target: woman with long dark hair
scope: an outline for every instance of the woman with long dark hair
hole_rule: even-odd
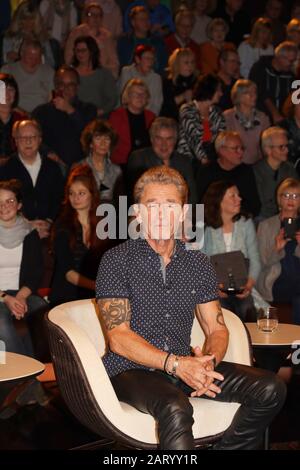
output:
[[[54,226],[52,237],[55,262],[53,280],[49,300],[53,305],[72,300],[94,297],[95,279],[101,255],[108,247],[110,241],[97,239],[96,228],[99,219],[95,213],[100,202],[98,188],[91,169],[88,165],[80,165],[73,169],[69,174],[65,188],[65,195],[60,216]]]

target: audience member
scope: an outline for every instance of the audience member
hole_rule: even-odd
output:
[[[82,147],[86,157],[73,167],[85,163],[91,167],[99,192],[101,202],[107,202],[118,203],[118,197],[122,192],[123,187],[122,182],[122,172],[119,166],[112,163],[110,158],[112,151],[116,144],[117,140],[117,135],[108,121],[94,120],[87,125],[83,131],[81,138]]]
[[[250,70],[254,63],[258,61],[261,56],[272,56],[274,53],[274,48],[272,42],[271,22],[266,18],[258,18],[255,22],[252,28],[249,38],[242,42],[239,47],[238,51],[241,63],[241,76],[247,79],[249,75]]]
[[[295,74],[298,78],[299,74],[300,62],[300,19],[293,18],[288,24],[286,30],[287,40],[292,42],[296,44],[297,48],[297,57],[293,65],[292,69]]]
[[[53,248],[55,263],[53,279],[49,299],[52,305],[56,305],[68,301],[94,297],[95,280],[100,259],[103,252],[109,247],[109,240],[99,240],[96,231],[96,227],[99,219],[95,214],[100,201],[98,189],[92,171],[88,165],[82,165],[73,169],[69,174],[65,188],[65,195],[61,213],[53,228]]]
[[[225,42],[225,37],[228,31],[228,26],[224,20],[220,18],[216,18],[211,21],[207,27],[207,35],[210,41],[203,43],[199,46],[200,50],[201,73],[217,73],[219,65],[219,58],[220,52],[224,49],[228,49],[235,50],[235,47],[233,43]]]
[[[48,103],[39,107],[34,110],[33,115],[37,119],[41,126],[43,134],[43,142],[47,145],[48,149],[55,153],[55,159],[65,166],[69,167],[74,163],[83,158],[82,150],[80,144],[80,135],[87,123],[96,118],[97,114],[97,109],[95,105],[88,103],[83,103],[78,99],[77,94],[79,83],[79,77],[78,73],[75,69],[68,66],[62,66],[56,73],[54,79],[54,91],[52,100]]]
[[[257,88],[255,83],[249,80],[239,78],[233,86],[231,94],[234,107],[225,111],[224,115],[226,123],[226,128],[229,130],[237,131],[241,137],[245,147],[245,151],[243,157],[243,163],[252,164],[261,159],[260,138],[262,132],[270,126],[270,121],[266,114],[257,110],[256,106],[257,96]]]
[[[220,52],[219,59],[219,65],[218,76],[222,82],[222,91],[223,93],[217,105],[223,110],[228,109],[232,107],[231,92],[233,86],[238,78],[240,78],[240,62],[238,53],[235,50],[225,49]]]
[[[26,118],[26,114],[17,108],[19,97],[18,85],[12,75],[0,73],[0,79],[5,85],[5,94],[6,104],[0,103],[0,165],[5,162],[7,158],[14,152],[16,148],[14,140],[12,136],[12,129],[15,122]]]
[[[222,93],[221,88],[221,80],[217,77],[209,74],[199,77],[194,89],[194,100],[181,106],[179,116],[179,139],[177,148],[179,154],[196,161],[198,160],[203,164],[207,163],[215,157],[213,145],[215,139],[219,132],[225,129],[225,122],[224,118],[215,105],[219,100]]]
[[[41,44],[35,40],[24,40],[20,49],[20,60],[5,65],[1,68],[1,72],[13,75],[18,85],[20,95],[19,104],[20,107],[27,112],[31,112],[37,106],[45,103],[49,100],[50,93],[53,87],[53,82],[54,70],[47,64],[42,64],[42,51]]]
[[[297,173],[293,166],[288,160],[288,143],[287,134],[285,130],[279,127],[270,127],[262,133],[261,142],[264,158],[256,163],[253,167],[258,191],[259,193],[261,204],[261,209],[259,215],[260,220],[270,217],[277,214],[278,210],[276,202],[276,188],[284,179],[289,177],[293,178],[297,178]]]
[[[147,170],[153,167],[164,165],[168,167],[176,169],[184,178],[188,186],[189,192],[189,203],[197,203],[196,189],[192,164],[190,160],[178,154],[176,150],[177,134],[177,123],[173,118],[160,117],[155,119],[151,125],[150,130],[151,147],[135,151],[130,156],[128,162],[128,185],[130,189],[130,194],[132,197],[134,185],[140,176]]]
[[[41,15],[43,19],[44,25],[48,33],[49,37],[56,39],[63,48],[70,31],[77,25],[77,11],[75,6],[72,0],[41,0],[39,6],[39,10]]]
[[[258,227],[258,242],[262,264],[262,269],[258,281],[258,289],[267,301],[271,301],[292,303],[292,308],[293,322],[300,325],[300,228],[299,224],[294,232],[289,235],[285,230],[285,221],[290,218],[293,220],[300,217],[300,181],[292,178],[287,178],[281,182],[277,190],[277,202],[279,209],[279,213],[261,222]]]
[[[228,28],[226,36],[226,41],[234,43],[237,48],[241,42],[244,38],[244,36],[249,34],[251,27],[249,15],[247,13],[243,8],[244,4],[244,0],[225,0],[225,2],[219,2],[218,8],[214,11],[213,15],[216,19],[218,17],[227,22]]]
[[[148,10],[142,6],[138,6],[131,9],[130,14],[130,20],[132,27],[132,31],[124,34],[118,40],[118,56],[121,67],[132,64],[134,57],[134,51],[138,45],[148,45],[154,47],[156,60],[154,67],[155,71],[159,73],[163,73],[167,62],[167,54],[164,42],[161,38],[150,33],[150,19]]]
[[[242,200],[242,209],[243,213],[248,214],[254,217],[258,215],[260,208],[260,203],[254,173],[252,167],[242,162],[244,149],[243,143],[239,134],[233,131],[223,131],[218,134],[215,143],[215,147],[218,159],[210,165],[199,167],[196,179],[196,183],[199,199],[201,201],[207,189],[211,183],[222,180],[234,182],[238,189]]]
[[[163,99],[162,82],[160,75],[156,73],[153,69],[155,62],[155,50],[152,46],[146,45],[138,45],[134,52],[134,60],[133,64],[123,67],[121,71],[119,82],[119,88],[121,93],[128,81],[134,78],[143,80],[146,84],[150,92],[150,96],[147,108],[151,110],[154,114],[159,115]]]
[[[235,313],[244,321],[256,321],[256,311],[252,291],[256,283],[260,270],[260,261],[257,241],[255,227],[251,218],[246,217],[241,214],[241,199],[239,191],[236,185],[230,181],[223,180],[214,182],[209,186],[203,198],[205,214],[205,222],[206,226],[205,231],[203,252],[209,256],[234,251],[241,251],[249,264],[248,277],[246,283],[242,287],[242,292],[235,295],[229,295],[223,291],[224,285],[219,285],[219,292],[220,302],[223,308],[227,308]]]
[[[109,120],[112,126],[118,135],[118,142],[112,153],[112,161],[123,166],[125,170],[129,155],[135,150],[149,146],[150,143],[148,130],[155,117],[154,113],[146,108],[150,94],[146,85],[142,80],[136,79],[132,79],[126,84],[121,97],[122,106],[111,113]]]
[[[133,8],[137,6],[143,6],[149,11],[151,28],[150,29],[151,34],[162,36],[165,36],[174,31],[174,25],[171,13],[169,8],[165,5],[161,4],[160,0],[135,0],[131,1],[127,9],[124,14],[124,31],[127,32],[131,30],[132,25],[130,19],[130,15]]]
[[[194,23],[191,35],[191,38],[199,45],[203,43],[208,41],[208,37],[206,31],[207,31],[207,27],[210,21],[211,21],[211,17],[206,14],[212,11],[212,7],[215,2],[214,0],[193,0],[193,7]]]
[[[197,77],[197,73],[194,54],[189,48],[177,48],[169,58],[167,70],[168,74],[163,80],[163,95],[164,99],[161,111],[161,116],[172,117],[178,120],[180,106],[191,101],[193,97],[193,89],[196,83]]]
[[[63,178],[60,170],[57,164],[39,152],[42,141],[42,133],[39,125],[35,120],[29,119],[28,120],[18,121],[14,124],[13,131],[13,136],[16,143],[17,151],[0,169],[0,180],[7,180],[13,178],[17,178],[22,184],[23,215],[30,221],[32,226],[38,231],[40,238],[44,238],[48,237],[51,224],[58,214],[63,192]]]
[[[43,62],[54,68],[58,68],[62,61],[62,56],[59,42],[55,38],[48,36],[47,31],[44,26],[43,20],[37,6],[29,0],[24,0],[18,7],[14,13],[8,30],[0,41],[0,63],[3,64],[17,61],[20,57],[20,48],[24,40],[31,40],[41,42]]]
[[[122,34],[123,28],[123,18],[122,13],[120,7],[120,2],[115,0],[96,0],[97,3],[99,3],[103,11],[103,27],[107,29],[107,30],[111,32],[113,38],[116,39]],[[85,0],[85,4],[91,3],[95,3],[95,0]]]
[[[252,67],[249,75],[249,79],[255,82],[257,86],[258,96],[258,108],[268,114],[274,124],[278,123],[282,118],[282,106],[284,102],[291,90],[291,85],[295,78],[292,68],[294,62],[297,56],[297,47],[293,42],[285,41],[276,47],[274,57],[261,57]]]
[[[286,116],[284,120],[278,123],[278,127],[279,126],[286,130],[287,134],[288,142],[288,159],[293,165],[297,170],[300,176],[300,103],[293,103],[291,97],[292,95],[290,94],[287,99],[283,107],[283,112],[284,116]]]
[[[116,106],[118,101],[118,90],[112,73],[107,69],[101,66],[99,59],[99,49],[95,40],[92,36],[79,36],[74,43],[74,54],[72,64],[78,72],[80,79],[78,90],[78,97],[82,102],[94,104],[97,108],[97,115],[107,117]]]
[[[100,56],[99,60],[102,66],[110,70],[115,78],[118,78],[119,68],[119,63],[117,55],[115,42],[110,32],[102,26],[103,18],[103,11],[101,7],[96,1],[92,3],[89,3],[84,7],[82,23],[74,28],[69,35],[65,47],[65,60],[66,64],[71,64],[73,55],[75,41],[77,37],[86,36],[92,36],[98,44]]]
[[[286,34],[286,26],[281,20],[283,9],[283,5],[281,0],[268,0],[265,8],[265,12],[263,16],[271,20],[272,42],[275,47],[283,41],[285,40]]]
[[[191,34],[195,20],[192,12],[187,10],[179,10],[175,17],[175,32],[167,36],[164,41],[165,41],[166,49],[169,56],[178,48],[188,48],[192,50],[195,56],[196,65],[199,70],[202,66],[200,54],[200,49],[198,44],[191,38]]]

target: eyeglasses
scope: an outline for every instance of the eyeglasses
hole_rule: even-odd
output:
[[[283,198],[288,200],[290,199],[294,200],[298,200],[300,198],[300,194],[298,193],[287,193],[289,192],[281,194],[281,198],[282,196]]]
[[[141,98],[146,98],[146,93],[144,92],[139,93],[137,92],[131,92],[130,91],[129,96],[136,98],[143,97]]]
[[[288,149],[288,144],[282,144],[278,145],[270,145],[270,147],[279,148],[280,152],[281,151]]]
[[[32,135],[30,136],[22,136],[16,137],[16,140],[21,142],[25,142],[29,141],[28,142],[35,141],[41,136],[37,135]]]
[[[10,198],[4,201],[0,201],[0,207],[3,207],[12,206],[17,202],[15,198]]]
[[[245,147],[241,145],[239,146],[223,146],[223,147],[233,151],[236,152],[241,151],[241,152],[245,151]]]
[[[89,17],[97,18],[101,18],[103,17],[102,13],[100,13],[88,12],[87,15]]]

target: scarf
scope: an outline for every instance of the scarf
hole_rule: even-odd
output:
[[[257,115],[257,113],[256,109],[253,110],[250,117],[248,118],[244,115],[235,107],[235,115],[237,119],[241,125],[246,131],[254,129],[255,127],[260,125],[261,123]]]
[[[4,248],[8,249],[12,249],[22,244],[26,235],[32,231],[32,228],[28,221],[21,216],[17,216],[16,222],[14,226],[8,227],[3,226],[0,220],[0,243]]]

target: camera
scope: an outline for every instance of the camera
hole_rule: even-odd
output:
[[[284,231],[284,237],[287,239],[294,239],[296,234],[296,232],[300,230],[300,218],[292,218],[291,217],[283,219],[282,223]]]

